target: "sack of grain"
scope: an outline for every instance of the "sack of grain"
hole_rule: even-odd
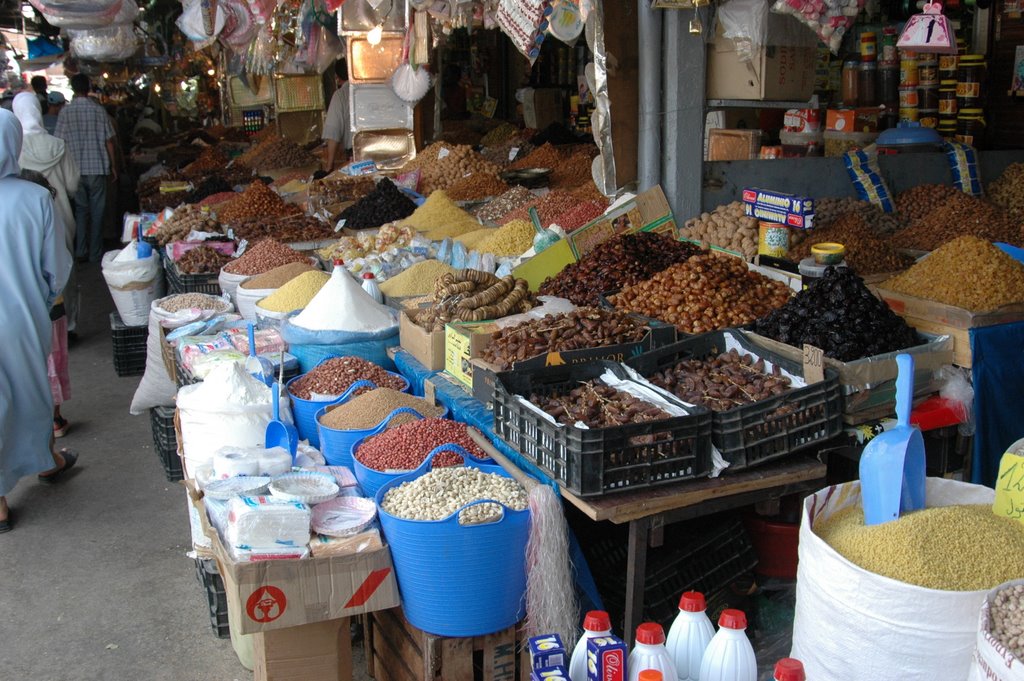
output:
[[[104,255],[101,264],[102,273],[120,316],[126,325],[139,326],[147,323],[151,303],[164,294],[164,282],[162,266],[159,255],[154,252],[147,257],[139,259],[136,254],[136,246],[134,241],[121,251],[110,251]]]
[[[803,661],[808,677],[820,681],[875,681],[883,678],[904,681],[962,681],[967,678],[977,631],[977,614],[988,591],[944,591],[917,586],[869,572],[843,557],[812,530],[813,526],[862,501],[859,481],[826,488],[805,499],[799,538],[799,560],[792,656]],[[992,503],[995,494],[991,488],[940,478],[927,479],[927,507]]]
[[[1017,626],[1017,622],[1024,623],[1024,611],[1021,607],[1021,589],[1024,585],[1024,578],[1005,583],[989,592],[981,609],[978,621],[976,646],[972,660],[968,681],[1024,681],[1024,662],[1020,656],[1022,641],[1020,635],[1011,635],[1016,642],[1012,647],[1009,645],[1010,633],[997,631],[996,620],[1000,615],[992,610],[1001,609],[1004,616],[1008,615],[1014,621],[1006,623],[1011,627]],[[1009,591],[1008,602],[1005,607],[996,600],[1002,591]]]

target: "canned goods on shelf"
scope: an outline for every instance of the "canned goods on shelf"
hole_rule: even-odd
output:
[[[905,58],[900,61],[900,87],[916,87],[919,82],[919,77],[918,64],[916,59],[907,59]]]
[[[899,104],[900,108],[915,108],[919,106],[919,92],[917,87],[899,87]]]
[[[919,117],[919,109],[916,107],[901,107],[899,110],[899,118],[900,122],[917,122]]]
[[[936,128],[939,122],[938,109],[926,109],[922,108],[918,110],[918,121],[922,127]]]

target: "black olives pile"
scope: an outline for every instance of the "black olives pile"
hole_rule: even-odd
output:
[[[412,200],[398,189],[394,183],[387,179],[383,179],[376,186],[373,191],[340,213],[336,220],[344,219],[346,228],[354,229],[375,228],[385,224],[406,218],[414,212],[416,207]]]
[[[849,270],[829,267],[822,278],[814,282],[783,306],[753,323],[752,329],[761,335],[798,347],[808,344],[821,348],[826,356],[842,361],[850,361],[912,347],[922,342],[915,331],[911,328],[882,301],[869,292],[862,279]]]

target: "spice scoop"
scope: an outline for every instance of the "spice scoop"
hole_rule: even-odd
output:
[[[294,465],[298,444],[298,432],[295,426],[289,423],[284,423],[280,417],[280,394],[284,387],[283,377],[284,363],[284,354],[282,350],[280,359],[278,382],[270,386],[272,394],[273,420],[267,424],[264,443],[266,448],[280,447],[287,450],[291,455]]]
[[[925,451],[923,437],[919,428],[910,424],[914,377],[914,361],[911,355],[903,353],[896,356],[898,371],[896,394],[897,425],[889,431],[880,434],[868,443],[862,455],[859,468],[862,500],[866,525],[877,525],[897,519],[900,514],[922,509],[925,505]]]
[[[535,253],[540,253],[561,239],[554,230],[543,228],[536,208],[532,207],[528,211],[534,228],[537,233],[533,242]]]

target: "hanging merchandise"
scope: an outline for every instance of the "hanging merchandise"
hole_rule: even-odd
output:
[[[555,38],[568,45],[573,46],[583,31],[584,21],[579,8],[574,0],[557,0],[553,5],[553,10],[548,23],[548,33]]]
[[[212,33],[207,33],[206,21],[200,0],[185,0],[183,12],[174,23],[188,39],[193,42],[196,50],[211,45],[224,28],[226,19],[226,12],[221,8],[217,8],[215,19],[212,26]]]
[[[243,50],[255,37],[259,27],[250,12],[248,4],[242,0],[224,0],[219,8],[225,11],[225,24],[224,29],[219,36],[220,41],[228,47],[234,50]]]
[[[496,19],[499,26],[510,39],[516,48],[533,63],[538,57],[548,23],[547,18],[552,11],[548,0],[500,0],[496,13]]]
[[[391,86],[397,97],[411,106],[415,106],[429,91],[432,85],[432,78],[427,69],[410,63],[409,56],[409,50],[415,28],[410,28],[406,35],[404,46],[404,63],[397,68],[391,78]]]
[[[73,57],[101,61],[115,61],[127,59],[137,51],[139,43],[132,24],[115,24],[108,27],[83,31],[75,30],[68,31],[71,36],[70,52]]]
[[[826,44],[833,54],[838,54],[840,46],[846,33],[852,26],[855,19],[865,4],[865,0],[782,0],[777,0],[773,7],[773,11],[794,16],[814,31],[822,42]]]
[[[947,17],[942,14],[942,5],[937,2],[924,4],[923,13],[912,15],[907,22],[897,42],[897,47],[902,50],[911,50],[922,53],[957,54],[956,40],[952,25]]]
[[[49,23],[56,27],[81,29],[94,28],[101,28],[112,24],[122,5],[122,0],[30,0],[31,5],[36,8]]]

